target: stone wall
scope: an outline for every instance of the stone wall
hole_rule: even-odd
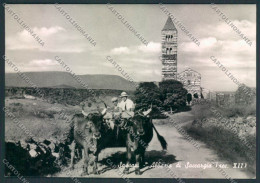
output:
[[[47,176],[56,173],[61,170],[61,167],[66,166],[70,159],[70,153],[69,142],[64,141],[60,142],[53,138],[46,140],[48,139],[33,140],[33,139],[17,141],[17,142],[12,141],[8,141],[5,143],[6,149],[6,154],[5,158],[16,170],[20,172],[21,175],[26,176]],[[6,167],[5,170],[5,176],[14,176],[14,172]],[[77,157],[79,160],[79,153]]]

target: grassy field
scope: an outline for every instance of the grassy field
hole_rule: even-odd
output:
[[[5,100],[5,107],[13,114],[20,124],[22,124],[32,133],[34,137],[43,139],[47,139],[54,138],[59,140],[65,138],[64,135],[69,128],[70,120],[75,113],[81,112],[80,103],[81,102],[88,98],[86,92],[86,96],[83,90],[68,90],[55,89],[49,90],[45,89],[48,94],[43,100],[36,97],[36,100],[28,99],[15,95],[7,96]],[[13,119],[6,115],[5,122],[5,139],[17,141],[17,140],[26,139],[27,137],[24,131],[15,123]],[[121,91],[115,91],[101,90],[97,92],[100,97],[108,106],[112,106],[111,98],[119,95]],[[61,96],[61,91],[66,91],[69,96]],[[63,98],[68,98],[65,100],[60,100]]]
[[[229,129],[224,126],[215,126],[210,124],[203,126],[190,124],[184,127],[190,136],[205,143],[212,149],[213,149],[217,152],[219,156],[230,161],[232,163],[247,163],[249,172],[256,173],[256,135],[248,134],[242,138],[236,133]],[[214,105],[199,105],[193,106],[193,110],[194,120],[196,122],[211,118],[216,118],[213,113],[209,110],[210,108],[209,106],[216,108],[220,112],[222,116],[228,119],[231,117],[235,118],[238,117],[245,119],[249,116],[256,116],[256,110],[255,103],[248,106],[231,106],[223,108],[218,107]]]
[[[256,137],[254,136],[248,136],[247,135],[246,140],[251,146],[252,144],[251,148],[248,148],[238,136],[229,130],[223,129],[225,128],[213,127],[205,128],[200,128],[192,126],[186,126],[185,128],[189,135],[198,140],[202,141],[208,145],[211,149],[214,149],[221,158],[228,160],[232,163],[236,162],[239,163],[247,163],[248,169],[251,172],[255,174],[256,172]]]
[[[32,133],[34,137],[48,139],[52,137],[55,138],[60,139],[63,135],[66,130],[69,126],[69,122],[66,121],[61,114],[66,114],[70,119],[75,112],[81,109],[78,107],[70,106],[66,106],[59,104],[51,104],[43,101],[23,99],[9,99],[7,98],[5,103],[6,107],[16,118],[20,124],[22,124]],[[20,128],[18,124],[14,122],[14,120],[6,115],[5,122],[5,140],[13,140],[15,141],[27,138],[25,131]]]

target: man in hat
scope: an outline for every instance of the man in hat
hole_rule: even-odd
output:
[[[113,104],[113,106],[111,108],[111,113],[107,113],[104,117],[105,120],[112,130],[114,129],[115,121],[116,120],[119,118],[120,118],[120,114],[121,110],[118,106],[118,99],[117,97],[113,97],[111,100],[111,101]]]
[[[121,100],[119,104],[118,102],[118,107],[123,111],[132,111],[133,113],[135,106],[134,104],[133,101],[128,98],[128,94],[126,92],[122,92],[120,96]]]
[[[113,97],[111,100],[111,101],[113,104],[112,110],[115,112],[120,112],[121,111],[119,107],[118,106],[118,98],[117,97]]]

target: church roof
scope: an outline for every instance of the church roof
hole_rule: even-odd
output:
[[[168,18],[163,29],[161,30],[177,30],[176,27],[175,27],[173,22],[171,18],[169,16]]]

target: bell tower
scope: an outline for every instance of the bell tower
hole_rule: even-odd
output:
[[[172,19],[169,16],[164,27],[161,32],[162,44],[161,51],[162,49],[162,54],[161,58],[162,64],[162,79],[164,80],[168,80],[172,79],[176,80],[177,78],[177,30],[173,23]]]

